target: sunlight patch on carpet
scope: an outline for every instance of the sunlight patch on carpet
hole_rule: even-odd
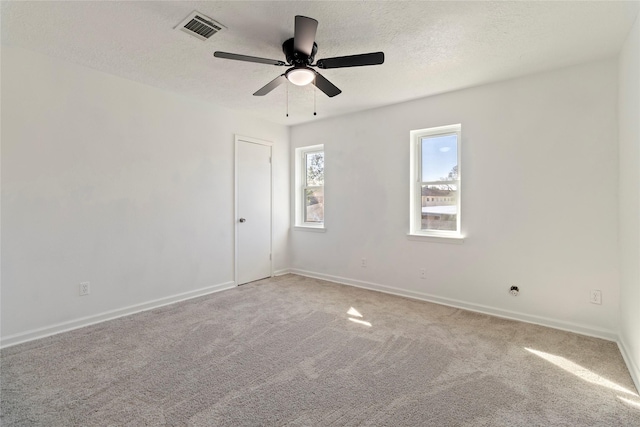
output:
[[[370,327],[373,325],[369,322],[365,321],[359,319],[349,318],[350,321],[360,324]]]
[[[618,399],[631,406],[637,409],[640,409],[640,402],[634,401],[624,397],[620,396],[618,396]]]
[[[351,308],[347,311],[347,314],[356,317],[362,317],[364,316],[353,307],[349,307]]]
[[[637,397],[637,394],[577,364],[563,357],[528,348],[524,349],[540,357],[553,364],[587,382],[609,388],[616,391],[626,393]]]

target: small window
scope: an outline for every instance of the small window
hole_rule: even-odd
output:
[[[411,185],[410,234],[428,236],[461,238],[460,198],[461,186],[460,150],[461,136],[461,124],[449,126],[411,131]]]
[[[297,209],[295,226],[315,228],[324,228],[324,149],[322,144],[316,146],[304,147],[296,149],[296,202]]]

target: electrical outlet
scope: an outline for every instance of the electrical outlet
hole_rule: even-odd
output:
[[[90,282],[81,282],[79,286],[79,295],[81,296],[85,296],[90,294]]]
[[[361,267],[366,268],[367,266],[367,262],[366,258],[362,258],[361,261]]]
[[[602,298],[601,291],[599,290],[592,290],[590,294],[590,302],[593,304],[602,304]]]
[[[420,278],[422,279],[426,279],[426,269],[422,268],[421,270],[420,268]]]

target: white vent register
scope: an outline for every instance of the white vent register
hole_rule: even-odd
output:
[[[193,11],[188,17],[177,25],[174,29],[184,32],[202,41],[207,41],[212,36],[225,28],[223,25],[201,13],[197,11]]]

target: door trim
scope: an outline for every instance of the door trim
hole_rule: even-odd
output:
[[[234,272],[234,276],[233,280],[235,286],[239,286],[238,281],[238,223],[239,211],[238,202],[239,198],[238,191],[238,146],[240,142],[251,143],[261,145],[268,146],[271,160],[270,167],[270,230],[269,236],[270,264],[270,277],[274,277],[273,268],[273,228],[274,224],[273,211],[273,143],[265,140],[234,134],[234,210],[233,214],[234,232],[234,254],[233,258]]]

